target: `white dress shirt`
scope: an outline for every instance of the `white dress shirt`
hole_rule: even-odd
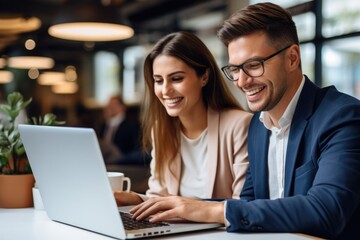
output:
[[[268,159],[269,183],[269,189],[270,199],[284,198],[284,183],[286,155],[287,146],[291,123],[299,97],[305,82],[305,78],[304,75],[302,81],[297,91],[287,107],[283,115],[279,121],[280,129],[275,127],[272,122],[267,112],[261,112],[259,118],[261,122],[263,122],[265,127],[271,131],[269,142]],[[225,227],[232,225],[226,218],[226,200],[224,206]]]
[[[276,127],[271,120],[267,112],[261,112],[259,119],[264,125],[267,129],[271,131],[269,140],[268,159],[269,188],[269,194],[270,199],[284,198],[284,189],[285,171],[286,155],[289,135],[291,122],[296,108],[299,97],[305,81],[304,76],[302,81],[297,91],[287,107],[283,115],[279,120],[279,124],[280,128]]]

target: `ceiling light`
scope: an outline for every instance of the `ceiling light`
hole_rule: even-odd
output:
[[[76,83],[72,82],[65,82],[65,83],[57,85],[53,85],[52,87],[52,91],[57,94],[72,94],[77,92],[78,90],[78,85]]]
[[[47,72],[41,73],[37,80],[38,84],[43,85],[55,85],[62,84],[66,81],[65,74],[64,72],[58,72],[51,71]]]
[[[30,79],[35,79],[39,77],[39,70],[36,68],[30,68],[28,71],[28,75]]]
[[[48,32],[51,36],[63,39],[81,41],[110,41],[127,39],[134,35],[134,30],[130,27],[126,25],[120,24],[120,17],[116,13],[116,9],[109,7],[105,7],[98,3],[93,2],[77,3],[73,2],[61,10],[55,20],[54,25],[49,28]]]
[[[41,56],[16,56],[12,57],[8,57],[8,66],[13,68],[26,69],[34,68],[41,69],[49,69],[53,67],[54,65],[54,61],[52,58]]]
[[[7,66],[12,68],[27,69],[35,68],[38,69],[49,69],[53,67],[55,63],[53,59],[46,55],[43,55],[43,52],[35,49],[30,51],[25,49],[17,49],[9,53],[7,61]]]
[[[41,24],[41,20],[38,18],[34,17],[26,18],[21,17],[18,17],[14,18],[0,18],[0,33],[3,34],[16,34],[26,32],[34,31],[40,28]]]
[[[9,71],[5,70],[0,70],[0,84],[8,83],[12,81],[13,79],[13,73]]]
[[[36,42],[32,39],[27,39],[25,42],[25,48],[28,50],[33,50],[36,46]]]
[[[6,60],[4,58],[0,58],[0,68],[4,68],[6,64]]]
[[[55,37],[69,40],[86,41],[108,41],[121,40],[129,38],[133,36],[134,32],[131,28],[123,25],[112,24],[108,23],[84,22],[80,22],[76,23],[68,23],[56,25],[49,28],[49,34]]]
[[[76,68],[74,66],[70,65],[65,68],[65,77],[67,81],[69,81],[73,82],[77,80],[77,75]]]

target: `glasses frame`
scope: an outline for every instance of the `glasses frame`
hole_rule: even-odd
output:
[[[259,77],[263,75],[265,71],[264,64],[264,62],[270,59],[279,54],[285,50],[292,46],[293,45],[289,45],[285,47],[266,57],[261,59],[247,61],[242,64],[238,65],[227,65],[221,68],[222,72],[224,73],[228,80],[232,81],[238,81],[238,77],[237,79],[233,79],[230,74],[231,73],[228,73],[226,69],[230,68],[231,67],[236,67],[240,70],[244,70],[243,71],[247,76],[252,77]],[[251,63],[252,62],[259,62],[261,65],[263,70],[261,74],[257,76],[253,76],[248,73],[246,69],[245,71],[244,65]]]

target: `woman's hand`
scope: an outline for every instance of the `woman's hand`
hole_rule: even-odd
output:
[[[147,200],[131,209],[130,211],[135,219],[140,220],[144,219],[152,215],[154,215],[150,220],[150,222],[156,222],[177,217],[179,217],[190,221],[199,222],[225,223],[224,218],[224,202],[214,202],[192,199],[176,196],[169,196],[167,197],[162,197],[152,198]]]
[[[115,191],[114,194],[114,196],[116,200],[118,206],[122,206],[135,205],[142,203],[143,201],[137,193],[133,192]]]

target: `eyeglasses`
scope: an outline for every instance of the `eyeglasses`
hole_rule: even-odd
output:
[[[238,65],[230,65],[222,67],[221,69],[227,78],[231,81],[236,81],[240,78],[239,77],[240,70],[242,70],[250,77],[259,77],[263,75],[264,73],[264,62],[268,60],[277,55],[291,46],[291,45],[288,46],[262,59],[256,60],[250,60],[242,64]]]

